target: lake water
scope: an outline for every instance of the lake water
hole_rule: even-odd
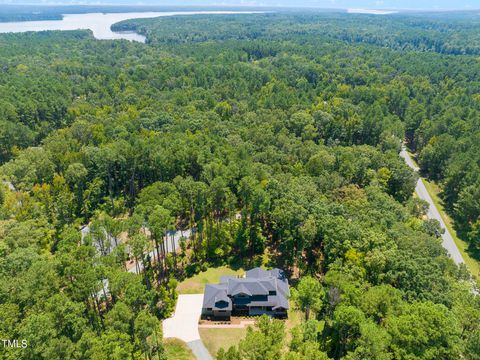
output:
[[[74,14],[64,14],[62,20],[34,21],[0,23],[0,33],[15,33],[33,31],[60,30],[69,30],[88,29],[92,31],[95,38],[104,40],[121,39],[126,39],[132,41],[145,42],[144,36],[134,32],[112,32],[111,25],[124,20],[142,18],[149,18],[182,15],[217,14],[250,14],[259,12],[225,11],[193,11],[191,12],[148,12],[126,13],[104,13]]]
[[[354,8],[346,10],[348,13],[357,14],[361,14],[380,15],[386,15],[398,13],[397,11],[387,10],[383,10],[363,9],[352,9]]]

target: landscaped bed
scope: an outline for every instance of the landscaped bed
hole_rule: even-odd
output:
[[[225,324],[238,325],[242,323],[252,323],[252,324],[256,321],[257,317],[255,316],[231,316],[230,320],[225,321],[221,320],[214,320],[202,319],[199,321],[199,325],[208,325],[221,324]]]
[[[231,317],[230,321],[225,321],[203,320],[199,320],[199,328],[223,328],[227,329],[238,328],[245,328],[249,326],[255,326],[255,318],[233,317]]]

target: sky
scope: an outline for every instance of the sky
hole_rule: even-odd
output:
[[[43,4],[60,5],[64,4],[91,5],[175,5],[179,6],[186,5],[221,5],[236,6],[240,5],[249,6],[279,6],[302,7],[337,8],[390,9],[411,9],[434,10],[457,10],[480,9],[480,0],[292,0],[186,0],[92,0],[0,0],[0,4]]]

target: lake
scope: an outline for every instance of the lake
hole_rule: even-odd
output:
[[[244,14],[261,13],[259,12],[227,11],[192,11],[190,12],[147,12],[125,13],[99,13],[77,14],[64,14],[62,20],[32,21],[0,23],[0,33],[15,33],[33,31],[60,30],[72,30],[87,29],[92,30],[94,38],[103,40],[124,39],[132,41],[145,42],[146,38],[144,36],[134,32],[112,32],[111,25],[124,20],[142,18],[149,18],[171,16],[182,15],[219,14]]]
[[[353,14],[361,14],[380,15],[388,15],[398,13],[398,11],[388,10],[384,10],[364,9],[357,9],[351,8],[346,10],[348,11],[346,12]]]

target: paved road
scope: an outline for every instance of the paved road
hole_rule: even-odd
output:
[[[168,237],[164,241],[166,251],[170,253],[174,251],[179,248],[181,239],[183,238],[188,239],[192,234],[192,229],[183,230],[171,231],[167,233]],[[97,298],[100,299],[104,296],[109,294],[109,284],[108,279],[103,279],[103,289],[97,293]],[[128,272],[138,274],[143,270],[143,265],[140,261],[139,263],[135,265],[128,269]],[[86,225],[81,228],[81,237],[82,241],[90,232],[90,229],[89,225]],[[116,246],[116,242],[115,242],[113,237],[105,232],[107,238],[110,242],[110,251]],[[152,260],[157,259],[157,253],[156,249],[149,253],[149,255]],[[101,249],[100,249],[98,244],[94,242],[94,245],[98,253],[101,253]],[[173,245],[172,242],[172,237],[173,239]]]
[[[191,228],[186,230],[171,231],[167,233],[167,237],[164,241],[166,252],[171,253],[175,252],[178,247],[179,249],[181,238],[189,239],[192,234]],[[143,268],[143,264],[138,262],[137,266],[132,267],[129,272],[135,273],[139,273]],[[151,259],[157,259],[157,252],[155,248],[149,255]],[[172,237],[173,239],[173,245],[172,242]]]
[[[212,360],[211,356],[201,340],[198,329],[198,322],[200,318],[203,299],[203,294],[190,294],[186,295],[179,295],[177,302],[175,311],[173,317],[163,320],[163,338],[177,338],[187,343],[187,344],[192,350],[198,360]]]
[[[419,178],[417,182],[415,190],[418,196],[429,203],[429,209],[427,215],[428,219],[434,219],[438,220],[441,226],[445,231],[442,235],[442,245],[447,251],[449,255],[457,265],[465,262],[462,257],[462,256],[455,243],[439,212],[421,179]],[[400,154],[400,156],[406,160],[405,161],[413,170],[418,171],[419,169],[413,162],[408,153],[403,148]]]

